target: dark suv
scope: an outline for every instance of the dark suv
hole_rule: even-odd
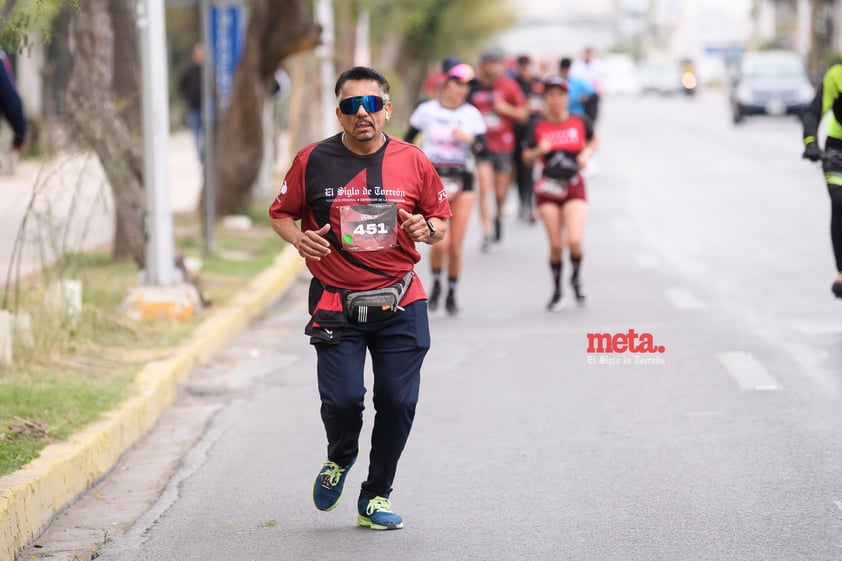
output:
[[[788,51],[760,51],[744,53],[738,62],[733,76],[730,100],[733,123],[740,124],[745,116],[758,115],[799,115],[811,101],[815,92],[808,78],[803,61],[798,54]]]

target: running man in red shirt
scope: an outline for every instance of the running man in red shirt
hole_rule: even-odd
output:
[[[551,311],[558,309],[561,303],[561,283],[563,252],[566,245],[569,249],[572,271],[570,282],[577,302],[582,307],[587,301],[580,279],[580,270],[583,253],[583,234],[587,212],[585,185],[581,172],[587,165],[588,159],[595,149],[597,140],[594,134],[592,123],[588,117],[571,115],[568,108],[568,82],[559,76],[550,76],[544,80],[545,117],[537,122],[526,138],[523,156],[526,165],[538,164],[542,166],[541,177],[536,181],[535,190],[538,211],[545,225],[550,245],[550,265],[553,283],[552,297],[547,307]]]
[[[367,350],[373,360],[375,416],[367,480],[363,482],[358,502],[358,524],[378,530],[403,528],[403,519],[392,511],[389,499],[398,462],[412,426],[419,390],[421,365],[430,345],[426,293],[413,268],[420,259],[415,243],[438,243],[445,237],[451,213],[445,189],[434,167],[418,147],[382,133],[391,113],[388,82],[377,70],[356,66],[340,74],[335,87],[338,103],[336,115],[343,132],[298,151],[269,212],[274,230],[304,258],[312,276],[308,309],[312,316],[304,332],[310,336],[318,357],[317,375],[322,417],[328,441],[327,458],[314,481],[313,500],[319,510],[332,510],[340,501],[347,472],[358,456],[364,402],[364,367]]]
[[[502,53],[498,51],[489,51],[481,55],[476,82],[467,100],[479,109],[486,121],[488,151],[478,155],[477,171],[480,193],[480,212],[484,237],[483,242],[483,250],[488,251],[492,237],[491,219],[487,201],[488,191],[493,190],[496,203],[493,240],[499,242],[502,237],[502,219],[505,200],[508,189],[512,181],[512,166],[515,149],[514,123],[527,123],[529,116],[529,110],[526,104],[526,98],[516,81],[506,76]]]

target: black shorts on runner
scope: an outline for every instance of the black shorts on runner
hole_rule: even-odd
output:
[[[479,157],[476,159],[480,162],[490,162],[495,172],[503,173],[509,171],[513,162],[513,153],[509,152],[494,152],[490,151],[483,157]]]

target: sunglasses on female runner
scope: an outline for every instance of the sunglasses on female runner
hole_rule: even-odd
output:
[[[353,115],[357,113],[361,105],[367,113],[376,113],[383,109],[385,104],[382,97],[371,95],[365,95],[346,98],[340,101],[338,105],[341,113],[348,115]]]

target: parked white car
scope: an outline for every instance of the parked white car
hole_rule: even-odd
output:
[[[643,93],[653,93],[663,95],[670,95],[683,93],[684,89],[682,83],[682,78],[678,62],[667,60],[652,60],[644,62],[640,65],[639,70],[642,86]]]
[[[604,78],[603,91],[605,95],[623,95],[634,96],[639,95],[643,92],[643,87],[639,70],[633,58],[629,55],[621,53],[612,53],[604,56],[602,67]]]

